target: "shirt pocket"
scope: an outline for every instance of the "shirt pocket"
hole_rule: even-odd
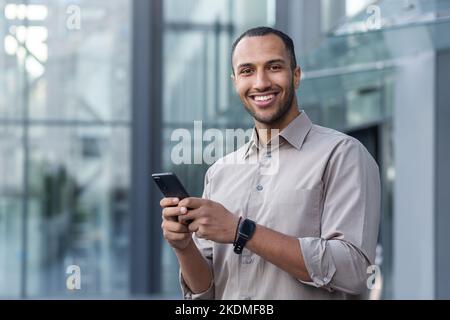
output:
[[[311,189],[292,189],[280,188],[272,192],[273,198],[272,199],[273,213],[269,220],[270,228],[282,233],[288,235],[298,238],[309,237],[320,237],[321,219],[321,214],[320,203],[322,192],[321,188]]]

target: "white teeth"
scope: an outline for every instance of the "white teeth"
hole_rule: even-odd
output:
[[[272,99],[276,96],[274,95],[270,95],[266,96],[256,96],[253,98],[257,101],[267,101]]]

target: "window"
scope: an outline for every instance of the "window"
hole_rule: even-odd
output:
[[[130,90],[131,0],[84,0],[72,5],[62,0],[11,1],[0,0],[0,36],[2,43],[0,50],[0,182],[0,296],[25,297],[70,297],[78,295],[120,295],[128,292],[129,205],[128,201],[130,181]],[[81,270],[81,284],[83,291],[71,292],[66,289],[67,269],[69,265],[78,265]]]

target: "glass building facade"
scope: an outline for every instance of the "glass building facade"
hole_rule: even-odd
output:
[[[100,295],[126,292],[128,284],[129,210],[130,162],[130,84],[131,22],[132,3],[128,1],[94,1],[88,0],[71,7],[64,1],[0,1],[0,36],[2,43],[0,54],[0,137],[1,141],[0,172],[0,238],[0,295],[8,297],[55,297],[68,295],[65,280],[67,266],[78,265],[83,272],[82,287],[85,295]]]
[[[446,177],[449,171],[439,165],[448,155],[440,149],[448,122],[445,111],[449,102],[445,87],[450,68],[450,0],[385,1],[323,0],[82,0],[73,4],[60,0],[0,0],[0,298],[82,298],[147,297],[180,298],[176,257],[162,238],[159,202],[161,196],[150,181],[150,173],[175,171],[193,196],[202,196],[204,174],[208,167],[201,154],[212,138],[194,133],[194,128],[214,129],[226,136],[226,129],[250,129],[253,121],[241,105],[231,82],[230,50],[234,39],[248,28],[261,25],[277,27],[291,35],[297,47],[298,61],[304,72],[301,86],[297,94],[300,105],[315,123],[340,130],[359,139],[379,163],[382,182],[382,218],[376,262],[381,267],[383,284],[381,291],[372,291],[372,298],[449,297],[450,288],[441,281],[447,277],[446,266],[450,266],[450,256],[438,243],[445,239],[446,206],[444,194],[449,187],[445,179],[436,181],[434,177]],[[180,129],[192,136],[190,164],[173,163],[172,153],[180,142],[176,133]],[[408,185],[414,184],[410,172],[418,169],[407,165],[413,156],[427,168],[416,181],[429,181],[433,191],[409,190]],[[81,290],[68,290],[66,281],[74,264],[81,269]],[[217,142],[214,158],[238,148],[244,141]],[[425,239],[415,254],[407,242],[408,230],[420,232]],[[409,270],[417,273],[417,287],[411,287],[405,272],[411,262],[422,258],[427,262]],[[420,145],[436,147],[414,156],[409,145],[416,136]],[[419,199],[416,208],[408,207],[408,199]],[[419,137],[413,128],[422,124]]]

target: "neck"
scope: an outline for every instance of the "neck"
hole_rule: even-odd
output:
[[[292,121],[300,115],[300,112],[297,105],[293,104],[290,109],[285,115],[284,117],[275,122],[268,124],[261,123],[255,120],[255,124],[258,134],[259,142],[266,146],[268,142],[272,139],[271,130],[278,130],[278,132],[282,132]]]

